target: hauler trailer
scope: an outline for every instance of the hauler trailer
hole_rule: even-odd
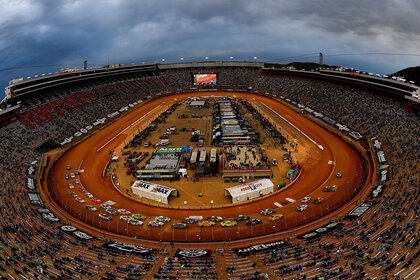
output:
[[[206,149],[201,149],[200,154],[199,161],[200,165],[205,165],[206,161],[207,153]]]
[[[198,153],[198,149],[193,149],[190,161],[190,164],[192,169],[196,168],[197,164]]]

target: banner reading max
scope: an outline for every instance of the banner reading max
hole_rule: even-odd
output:
[[[342,227],[343,224],[341,223],[332,222],[324,226],[309,232],[305,234],[299,235],[298,238],[306,240],[316,239],[325,234],[327,234],[337,229]]]
[[[286,247],[290,245],[288,242],[281,240],[275,242],[260,244],[256,245],[242,248],[239,248],[233,249],[235,253],[239,256],[245,256],[258,253],[261,252],[274,249],[282,248]]]

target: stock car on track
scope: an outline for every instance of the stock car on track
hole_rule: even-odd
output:
[[[84,192],[86,192],[86,189],[83,187],[79,187],[79,191]]]
[[[67,166],[67,170],[70,170],[71,169],[71,165],[69,163]]]
[[[327,186],[324,188],[324,192],[329,192],[330,191],[330,187],[328,186]]]
[[[93,202],[98,203],[98,204],[102,202],[102,200],[98,198],[94,197],[92,199]]]
[[[297,211],[301,212],[306,210],[308,206],[309,205],[303,204],[301,206],[300,204],[297,208]]]
[[[85,194],[88,198],[92,199],[93,197],[93,195],[91,193],[87,192]]]
[[[107,209],[112,207],[106,203],[102,203],[101,205],[100,203],[100,207],[104,209]]]
[[[74,179],[75,184],[80,184],[80,183],[79,179]]]
[[[317,204],[321,203],[324,199],[325,198],[319,197],[315,199],[314,202],[316,204]]]
[[[311,199],[311,197],[304,197],[301,201],[301,203],[306,203],[310,201]]]
[[[155,221],[162,222],[170,222],[171,220],[171,218],[163,216],[157,216],[156,218],[155,216]]]
[[[125,215],[121,215],[120,218],[120,220],[127,221],[130,219],[130,216]]]
[[[183,218],[181,222],[185,224],[192,224],[197,222],[197,220],[192,218],[185,218],[184,220]]]
[[[246,215],[239,215],[235,217],[235,221],[239,222],[237,221],[249,220],[250,218],[250,216]]]
[[[206,220],[204,221],[197,222],[199,223],[197,224],[201,227],[210,227],[215,225],[215,222]]]
[[[207,220],[208,221],[215,222],[219,222],[223,220],[223,219],[222,217],[210,216],[212,217],[208,217]]]
[[[75,174],[73,173],[71,173],[70,176],[73,180],[75,178]]]
[[[265,209],[260,212],[261,215],[266,215],[264,216],[272,214],[276,211],[273,209]]]
[[[111,208],[111,207],[104,210],[106,211],[106,212],[112,215],[118,215],[118,212]]]
[[[77,197],[74,199],[78,202],[83,204],[85,201],[86,200],[81,199],[83,198]]]
[[[148,224],[148,226],[157,227],[161,227],[165,224],[163,222],[153,221],[149,221]]]
[[[145,220],[146,218],[146,216],[139,214],[135,213],[137,214],[132,214],[131,217],[138,220]]]
[[[130,215],[131,213],[131,212],[125,209],[118,209],[117,212],[122,215]]]
[[[101,219],[102,219],[110,221],[112,218],[112,217],[106,214],[102,213],[101,213],[97,216]]]
[[[91,205],[86,205],[86,208],[90,211],[94,211],[94,212],[98,210],[97,208]]]
[[[221,224],[222,227],[231,227],[236,226],[239,224],[235,221],[225,220],[227,221],[222,221]]]
[[[65,174],[65,179],[68,180],[69,178],[68,174]]]
[[[171,228],[176,229],[185,229],[189,226],[187,224],[183,223],[175,223],[171,225]]]
[[[257,224],[262,223],[262,220],[260,219],[251,219],[247,221],[246,224],[248,226],[256,225]]]
[[[338,185],[334,185],[331,187],[331,191],[337,191]]]
[[[132,225],[139,226],[143,225],[143,222],[134,218],[129,218],[128,221],[128,223]]]
[[[273,221],[273,222],[282,218],[283,218],[283,215],[281,214],[274,214],[276,215],[272,215],[269,219],[269,221]]]
[[[343,177],[341,176],[343,175],[339,172],[340,173],[337,173],[336,177],[339,178]]]
[[[68,183],[68,188],[70,189],[74,189],[74,185],[70,183]]]
[[[77,196],[78,195],[74,192],[72,192],[70,193],[72,197],[76,198]]]

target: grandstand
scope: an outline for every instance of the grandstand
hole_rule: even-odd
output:
[[[419,216],[420,212],[419,193],[420,172],[419,145],[420,132],[419,117],[420,101],[412,96],[418,90],[413,86],[389,79],[372,77],[366,74],[352,75],[332,70],[306,71],[273,68],[257,62],[205,62],[193,63],[134,65],[107,69],[86,70],[75,73],[65,73],[16,82],[8,87],[6,97],[1,104],[0,153],[1,179],[0,238],[1,254],[0,279],[299,279],[420,279]],[[219,75],[216,90],[230,90],[244,93],[251,92],[272,97],[341,133],[371,149],[372,159],[376,160],[377,178],[369,193],[334,221],[326,221],[305,225],[300,228],[274,236],[257,236],[240,240],[210,243],[150,241],[120,236],[107,231],[106,220],[101,225],[102,235],[88,228],[79,229],[79,224],[70,224],[41,191],[38,179],[34,189],[28,188],[27,178],[37,179],[49,163],[37,148],[47,141],[52,141],[66,149],[90,133],[105,126],[128,111],[151,99],[183,92],[198,92],[200,88],[191,84],[191,72],[208,68]],[[74,217],[83,220],[82,216],[69,206],[68,210]],[[386,162],[376,156],[381,150],[386,156]]]

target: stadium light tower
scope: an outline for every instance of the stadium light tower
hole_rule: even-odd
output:
[[[210,58],[207,56],[206,55],[205,60],[208,60]]]
[[[257,60],[257,57],[255,56],[252,58],[255,60]]]
[[[181,57],[180,60],[183,61],[184,59],[185,58]]]
[[[233,60],[235,58],[232,56],[230,56],[230,60]]]
[[[165,62],[165,59],[163,57],[161,61],[164,62]]]

